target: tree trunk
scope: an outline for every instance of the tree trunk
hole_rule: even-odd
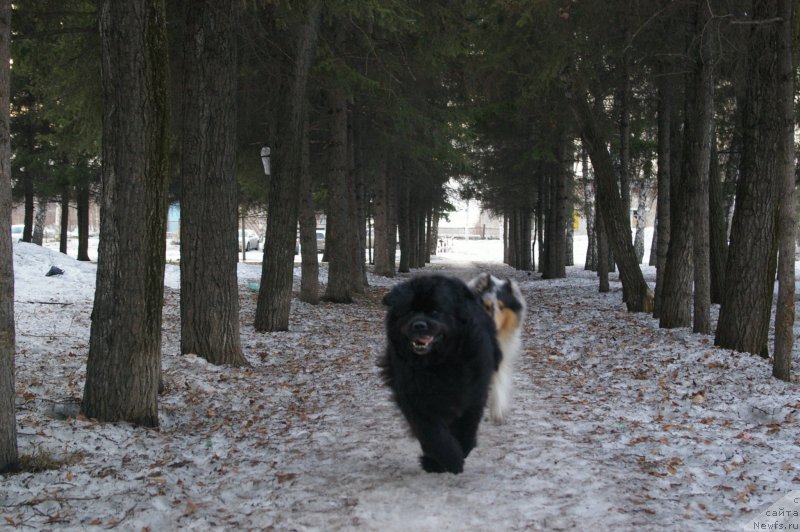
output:
[[[572,95],[571,106],[581,130],[581,136],[590,156],[595,173],[597,184],[597,199],[610,245],[619,268],[627,309],[631,312],[644,312],[652,309],[652,296],[636,260],[631,239],[630,221],[617,187],[614,169],[604,140],[587,101],[585,95]]]
[[[165,252],[168,163],[168,63],[164,3],[157,0],[132,0],[128,2],[105,0],[99,8],[100,33],[102,42],[103,126],[103,187],[101,229],[95,297],[82,410],[86,417],[106,421],[125,421],[151,427],[158,426],[158,404]]]
[[[638,180],[637,207],[635,221],[635,227],[634,248],[637,261],[640,265],[643,262],[645,242],[646,216],[647,183],[651,176],[647,175],[643,178]]]
[[[318,304],[320,295],[318,252],[316,234],[316,217],[313,196],[313,186],[310,167],[308,109],[304,114],[300,172],[298,217],[300,229],[301,273],[300,300],[310,304]]]
[[[182,85],[186,96],[183,101],[181,132],[181,154],[180,173],[182,196],[181,208],[180,271],[181,354],[196,354],[214,364],[240,366],[247,365],[240,343],[237,264],[238,190],[235,155],[236,141],[236,75],[237,71],[236,28],[238,17],[236,0],[225,0],[212,6],[206,3],[185,2],[182,7],[185,23],[183,73]]]
[[[775,344],[773,374],[776,378],[789,382],[791,378],[792,352],[794,338],[793,329],[795,318],[795,233],[796,229],[794,128],[793,37],[792,23],[795,19],[793,10],[794,2],[790,0],[778,0],[778,14],[782,19],[778,26],[778,70],[776,111],[780,119],[779,130],[777,181],[779,189],[778,234],[779,250],[778,277],[779,283],[775,324]]]
[[[546,235],[545,246],[547,250],[545,255],[546,261],[542,269],[543,279],[566,278],[565,260],[566,254],[566,228],[567,222],[566,215],[567,193],[565,169],[562,163],[565,158],[564,142],[559,142],[556,152],[557,163],[553,167],[550,181],[549,206],[546,222]]]
[[[321,4],[320,0],[311,0],[307,6],[304,22],[297,38],[287,104],[278,114],[279,133],[273,142],[268,213],[261,281],[257,302],[254,326],[257,331],[284,331],[288,329],[293,280],[294,249],[296,241],[303,144],[303,126],[307,103],[307,85],[319,28]]]
[[[352,294],[364,294],[367,283],[365,257],[366,223],[366,214],[363,178],[360,162],[356,160],[356,136],[353,122],[354,118],[353,114],[348,111],[348,147],[347,184],[346,189],[349,195],[348,201],[352,207],[348,211],[349,237],[346,242],[348,247],[350,287]]]
[[[68,254],[68,229],[69,219],[70,197],[70,189],[67,185],[62,188],[61,199],[60,227],[59,238],[59,251],[64,254]]]
[[[30,170],[27,170],[22,173],[24,198],[24,226],[23,235],[21,240],[28,243],[32,243],[32,235],[34,226],[35,200],[33,180]]]
[[[48,205],[48,200],[43,197],[39,197],[36,203],[35,220],[31,238],[31,243],[41,246],[43,245],[44,230],[44,226],[46,222],[46,218]]]
[[[0,474],[15,469],[18,461],[15,394],[15,340],[14,295],[13,246],[10,232],[12,204],[11,197],[11,155],[9,126],[10,82],[10,46],[11,0],[0,0]]]
[[[709,199],[710,257],[711,303],[718,304],[722,302],[725,284],[725,266],[727,259],[727,227],[718,152],[714,133],[712,132],[711,152],[709,172]]]
[[[77,187],[77,198],[76,196],[77,210],[78,242],[77,261],[90,261],[88,254],[89,224],[90,196],[90,192],[88,184],[82,184]]]
[[[666,261],[664,267],[663,288],[660,293],[659,312],[660,327],[666,328],[689,327],[691,322],[693,266],[690,202],[687,179],[686,159],[683,155],[683,130],[679,126],[681,119],[681,111],[686,99],[676,83],[670,87],[671,91],[669,158],[670,213],[669,242],[666,251]]]
[[[609,277],[609,263],[608,259],[609,253],[609,247],[607,233],[603,219],[603,215],[600,209],[599,203],[597,203],[595,217],[597,245],[598,252],[597,271],[599,282],[598,292],[607,294],[610,290]]]
[[[374,259],[374,271],[376,275],[391,277],[395,276],[395,265],[391,258],[390,249],[394,240],[390,236],[390,232],[397,230],[390,223],[390,210],[392,206],[389,199],[389,188],[394,185],[389,181],[387,160],[384,156],[378,165],[375,182],[374,201]]]
[[[586,228],[588,244],[584,267],[585,270],[592,271],[597,271],[597,226],[595,214],[594,188],[589,176],[588,154],[583,147],[580,154],[582,173],[582,177],[584,197],[584,217],[586,221]]]
[[[732,223],[728,261],[726,268],[726,289],[720,311],[718,328],[715,343],[721,347],[768,356],[768,333],[776,266],[777,235],[778,177],[784,169],[784,160],[775,156],[775,148],[784,143],[784,111],[777,102],[782,101],[777,57],[779,25],[772,21],[780,15],[776,0],[755,0],[753,4],[753,23],[749,28],[746,76],[746,94],[743,111],[743,145],[740,177],[737,188],[736,205]]]
[[[324,298],[335,303],[352,303],[350,276],[351,257],[350,252],[351,246],[347,243],[357,237],[351,232],[350,213],[354,207],[350,202],[350,193],[347,189],[348,181],[348,153],[347,149],[348,129],[347,97],[342,88],[333,86],[328,89],[328,104],[330,120],[329,128],[330,134],[329,147],[329,209],[327,223],[329,238],[326,244],[326,250],[329,260],[328,284]]]
[[[399,175],[394,184],[397,191],[397,214],[400,256],[398,271],[401,273],[406,273],[410,272],[410,246],[411,242],[410,201],[409,199],[410,189],[407,182],[407,176],[403,175]]]
[[[685,137],[687,141],[684,156],[689,171],[687,179],[691,196],[691,214],[692,218],[694,278],[693,333],[711,334],[710,306],[711,302],[710,264],[710,249],[709,172],[714,96],[713,59],[712,54],[709,22],[711,18],[710,7],[707,2],[698,2],[695,17],[695,38],[700,42],[696,45],[694,66],[689,85],[691,92],[687,94],[687,116],[692,118],[686,121]]]

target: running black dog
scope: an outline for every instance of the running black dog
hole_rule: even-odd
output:
[[[382,300],[389,307],[386,318],[387,348],[381,364],[385,381],[391,387],[396,402],[422,448],[421,465],[425,471],[461,473],[467,456],[476,444],[476,434],[486,403],[490,381],[500,362],[502,355],[497,342],[494,322],[484,309],[477,295],[461,280],[442,276],[426,276],[414,278],[395,287]]]

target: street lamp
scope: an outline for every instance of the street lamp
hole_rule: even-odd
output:
[[[269,146],[263,146],[260,151],[260,154],[264,170],[266,176],[271,176],[270,167],[270,158],[271,150]]]

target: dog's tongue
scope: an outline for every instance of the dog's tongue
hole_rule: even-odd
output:
[[[414,342],[417,344],[425,346],[429,345],[433,340],[433,336],[420,336],[422,337],[417,337]]]

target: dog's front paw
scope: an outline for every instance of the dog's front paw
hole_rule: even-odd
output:
[[[441,473],[445,472],[445,470],[438,461],[431,457],[424,455],[420,457],[420,463],[422,467],[426,472],[431,473]]]
[[[459,463],[455,463],[448,467],[444,466],[438,461],[432,457],[424,455],[420,457],[420,464],[425,471],[429,473],[443,473],[448,472],[456,474],[459,474],[463,472],[463,460]]]

